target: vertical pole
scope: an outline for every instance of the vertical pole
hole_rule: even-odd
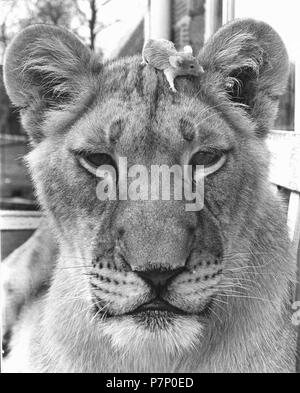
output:
[[[235,0],[223,0],[223,25],[227,23],[235,18]]]
[[[216,22],[217,18],[218,6],[218,1],[220,0],[206,0],[205,3],[205,42],[216,32],[217,28]]]
[[[171,35],[171,11],[172,13],[171,4],[171,0],[150,0],[150,6],[149,21],[150,29],[149,38],[157,39],[158,38],[170,39]]]
[[[150,37],[151,36],[150,29],[150,14],[151,4],[151,0],[147,0],[146,3],[145,9],[144,26],[144,38],[146,42]]]

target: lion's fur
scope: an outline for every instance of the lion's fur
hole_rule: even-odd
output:
[[[206,72],[199,78],[177,78],[178,94],[170,93],[164,75],[148,66],[143,66],[139,57],[123,59],[102,64],[70,33],[48,26],[35,26],[27,29],[16,38],[7,50],[4,71],[6,88],[13,103],[21,108],[22,122],[32,139],[33,149],[27,159],[39,200],[45,211],[59,247],[59,256],[52,264],[53,268],[49,278],[49,290],[25,306],[13,331],[10,354],[6,363],[6,370],[50,372],[293,372],[295,367],[295,335],[290,320],[290,299],[295,277],[295,267],[280,201],[273,195],[267,179],[269,158],[264,139],[276,115],[279,95],[284,92],[288,71],[288,58],[283,44],[277,34],[266,24],[250,20],[241,20],[225,26],[208,42],[198,56]],[[202,145],[230,149],[230,156],[224,168],[207,181],[205,191],[206,208],[197,215],[184,212],[181,201],[150,203],[100,203],[95,196],[96,181],[80,167],[71,152],[77,150],[107,149],[108,143],[131,163],[174,165],[180,155]],[[115,317],[129,311],[148,297],[149,288],[133,271],[123,271],[117,254],[120,228],[126,240],[127,258],[132,266],[142,269],[160,266],[166,268],[179,266],[190,254],[188,228],[193,228],[195,238],[193,255],[189,262],[196,274],[192,277],[183,274],[171,286],[168,300],[193,312],[202,307],[208,291],[215,299],[209,319],[199,322],[197,317],[181,317],[165,324],[163,329],[146,330],[130,317],[99,320],[91,311],[92,297],[88,275],[90,265],[98,257],[102,263],[96,266],[97,272],[105,277],[103,303]],[[246,68],[243,103],[232,99],[225,88],[227,81],[237,79]],[[203,251],[207,259],[221,255],[222,274],[208,285],[201,278],[214,272],[214,267],[203,265]],[[42,259],[41,264],[51,263],[51,259]]]

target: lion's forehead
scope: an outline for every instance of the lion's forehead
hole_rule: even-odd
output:
[[[117,94],[110,94],[104,100],[99,100],[92,110],[90,111],[76,123],[67,138],[80,149],[85,150],[92,149],[98,146],[100,150],[112,149],[123,154],[131,155],[135,152],[139,154],[142,150],[146,153],[163,152],[173,155],[177,152],[183,152],[187,149],[193,150],[193,145],[198,146],[205,145],[225,148],[235,139],[234,134],[229,125],[224,120],[221,114],[215,111],[213,107],[205,102],[197,101],[193,98],[183,96],[181,104],[175,103],[170,100],[160,100],[153,112],[146,98],[137,97],[134,93],[125,100]]]
[[[175,94],[169,91],[169,86],[163,73],[156,70],[152,67],[141,65],[140,57],[128,60],[125,59],[106,64],[90,91],[92,99],[84,114],[77,119],[72,126],[68,136],[69,140],[83,150],[94,149],[96,145],[101,149],[113,149],[130,156],[135,152],[140,155],[141,150],[150,154],[162,151],[171,155],[184,150],[186,145],[192,143],[199,145],[206,145],[227,148],[231,141],[236,139],[232,128],[223,115],[224,110],[229,109],[223,96],[218,97],[218,89],[207,76],[202,79],[176,78],[179,92]],[[220,99],[217,104],[215,98]]]

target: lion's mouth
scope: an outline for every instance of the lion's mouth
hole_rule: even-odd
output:
[[[157,298],[147,303],[145,303],[125,315],[139,316],[138,315],[146,314],[149,316],[158,316],[156,315],[165,316],[169,316],[173,315],[174,316],[178,315],[185,316],[196,316],[206,318],[210,315],[212,303],[213,303],[213,299],[211,298],[202,309],[197,313],[190,313],[177,307],[172,305],[166,301],[160,298]]]
[[[128,315],[135,315],[146,312],[149,313],[153,312],[156,313],[169,313],[183,315],[187,315],[188,313],[180,309],[161,299],[157,298],[149,302],[144,304],[138,307],[134,310],[127,314]]]
[[[117,314],[111,314],[106,311],[105,314],[105,319],[116,318],[133,317],[137,321],[142,324],[152,328],[157,328],[165,329],[168,324],[173,322],[177,317],[190,318],[190,317],[195,318],[195,317],[204,323],[210,316],[213,303],[213,298],[210,298],[206,304],[197,312],[189,312],[173,305],[158,296],[157,298],[143,304],[128,312]],[[95,314],[101,316],[96,307]]]

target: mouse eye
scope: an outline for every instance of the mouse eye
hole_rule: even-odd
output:
[[[190,65],[190,68],[193,69],[196,67],[194,65]]]

